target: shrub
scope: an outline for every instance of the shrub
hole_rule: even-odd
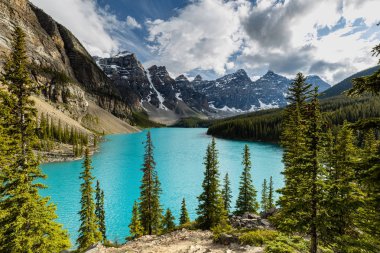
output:
[[[243,244],[247,244],[253,246],[261,246],[272,240],[274,240],[277,236],[278,238],[278,232],[273,230],[254,230],[256,231],[251,231],[243,234],[239,237],[239,241]]]
[[[299,236],[291,236],[281,235],[271,241],[268,241],[265,250],[265,252],[270,253],[293,253],[308,252],[308,248],[309,243],[303,238]]]

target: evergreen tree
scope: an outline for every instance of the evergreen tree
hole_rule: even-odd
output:
[[[98,221],[98,225],[99,229],[102,234],[103,241],[104,243],[107,239],[106,238],[106,229],[105,218],[104,199],[104,191],[100,188],[100,184],[98,180],[97,179],[96,188],[96,193],[95,197],[96,201],[96,206],[95,213],[97,217]]]
[[[81,209],[79,213],[81,222],[79,230],[79,236],[77,240],[79,252],[85,251],[88,247],[95,244],[103,239],[102,234],[99,229],[97,215],[96,217],[95,211],[96,207],[94,202],[93,195],[95,192],[92,185],[94,178],[91,173],[92,168],[91,164],[91,160],[88,147],[86,149],[85,154],[85,158],[83,164],[83,170],[79,178],[83,180],[80,187],[81,193]]]
[[[229,214],[231,206],[231,202],[232,194],[230,182],[228,173],[227,172],[224,178],[222,193],[222,194],[224,205],[225,210],[226,208],[227,214]]]
[[[320,111],[318,96],[318,89],[316,88],[313,93],[312,99],[309,106],[307,121],[307,137],[306,142],[307,148],[305,168],[305,172],[307,177],[305,181],[305,188],[308,187],[309,191],[305,192],[304,198],[311,205],[306,207],[306,212],[309,212],[307,217],[308,227],[308,233],[311,237],[310,253],[316,253],[318,250],[319,236],[320,232],[324,230],[325,223],[324,225],[320,220],[321,213],[325,211],[321,205],[324,196],[323,195],[325,191],[325,186],[323,180],[325,177],[324,169],[321,163],[322,133],[322,117]]]
[[[316,91],[312,94],[310,103],[306,101],[310,96],[309,85],[305,83],[305,79],[302,74],[298,74],[289,91],[291,104],[287,107],[283,125],[282,144],[284,148],[283,160],[285,167],[283,173],[285,177],[285,186],[279,191],[282,195],[279,200],[281,208],[277,216],[278,228],[290,232],[307,233],[311,239],[310,253],[316,253],[318,248],[318,236],[325,228],[321,218],[324,213],[321,203],[323,199],[325,174],[324,169],[321,163],[322,136],[322,120]]]
[[[126,239],[128,240],[130,238],[134,239],[140,237],[144,234],[144,231],[140,221],[140,217],[138,205],[137,201],[135,201],[133,206],[131,222],[129,225],[130,233],[130,237]]]
[[[209,229],[221,224],[225,223],[227,219],[227,214],[223,204],[223,201],[219,187],[219,181],[218,162],[216,144],[214,137],[211,143],[208,147],[204,161],[205,168],[204,177],[202,184],[203,191],[198,198],[199,204],[197,210],[198,217],[197,222],[201,229]]]
[[[141,223],[144,230],[144,234],[152,235],[154,233],[159,233],[161,227],[162,211],[159,198],[161,190],[160,185],[157,174],[155,170],[155,163],[153,155],[153,150],[154,148],[152,143],[150,130],[148,131],[147,136],[145,147],[144,163],[142,168],[143,176],[140,188],[140,203],[139,208]]]
[[[169,208],[166,211],[163,221],[163,228],[165,233],[170,232],[174,230],[176,226],[174,220],[175,222],[175,218],[172,214]]]
[[[39,88],[32,80],[28,71],[24,32],[18,26],[14,33],[13,48],[10,56],[4,67],[4,72],[0,80],[2,85],[9,91],[0,91],[1,109],[2,113],[0,117],[0,148],[2,152],[0,156],[6,159],[1,165],[0,174],[0,252],[59,252],[70,247],[70,243],[67,232],[63,230],[61,225],[55,222],[57,217],[55,204],[49,203],[49,198],[42,198],[39,194],[38,190],[46,187],[40,183],[36,183],[35,180],[46,178],[39,168],[39,162],[33,152],[33,147],[38,143],[36,132],[37,123],[36,119],[37,115],[31,95],[38,92]]]
[[[185,198],[183,198],[181,205],[181,210],[180,221],[180,225],[184,225],[190,222],[190,220],[186,205]]]
[[[243,157],[243,161],[242,163],[244,167],[240,180],[239,193],[238,198],[236,203],[236,207],[235,214],[238,215],[242,215],[247,212],[252,213],[257,213],[258,211],[259,205],[256,200],[257,192],[252,182],[251,173],[251,165],[250,154],[248,145],[245,145],[244,150]]]
[[[355,225],[355,218],[360,207],[363,207],[363,193],[356,181],[355,176],[355,165],[357,158],[358,151],[354,144],[354,139],[352,130],[345,124],[338,134],[335,147],[334,146],[331,162],[328,166],[328,171],[326,183],[327,192],[324,205],[327,213],[324,223],[328,224],[328,229],[321,234],[321,239],[333,247],[334,252],[350,252],[355,241],[358,241],[360,234]]]
[[[267,203],[268,205],[268,210],[274,207],[275,207],[274,200],[274,195],[273,197],[274,191],[273,179],[272,176],[270,178],[268,194],[268,199]]]
[[[269,198],[268,200],[268,194],[267,181],[265,178],[262,186],[261,206],[261,207],[263,211],[264,212],[265,212],[269,209],[268,206],[269,208],[268,202]]]

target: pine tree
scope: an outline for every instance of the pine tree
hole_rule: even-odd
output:
[[[91,164],[91,160],[88,147],[86,149],[85,154],[85,158],[83,164],[83,170],[79,178],[83,180],[80,187],[81,193],[81,209],[79,213],[81,222],[79,230],[79,236],[77,240],[78,247],[78,251],[81,252],[85,250],[92,245],[96,244],[98,242],[102,241],[102,234],[99,230],[98,221],[95,211],[96,206],[94,202],[93,195],[95,192],[92,185],[94,178],[91,173],[92,168]]]
[[[268,199],[267,203],[268,205],[268,210],[274,207],[275,207],[274,200],[274,195],[273,197],[274,191],[273,179],[272,176],[270,178],[268,194]]]
[[[227,172],[224,178],[222,193],[222,194],[224,205],[225,210],[226,208],[227,214],[229,214],[231,206],[231,202],[232,194],[230,182],[228,173]]]
[[[310,253],[317,253],[318,249],[319,237],[320,232],[324,229],[324,224],[320,222],[320,214],[324,211],[321,205],[324,196],[323,195],[325,191],[325,186],[323,180],[325,175],[320,156],[321,156],[322,142],[321,135],[322,137],[322,119],[318,97],[318,89],[316,88],[313,93],[308,112],[307,136],[306,143],[308,152],[306,154],[305,172],[307,177],[305,181],[305,185],[310,190],[305,192],[304,199],[307,200],[310,206],[306,206],[308,214],[307,220],[308,224],[308,233],[311,237]]]
[[[242,163],[244,167],[240,180],[239,193],[238,198],[236,203],[236,207],[235,214],[238,215],[242,215],[247,212],[252,213],[257,213],[258,211],[259,205],[256,200],[257,192],[252,182],[251,173],[251,165],[250,154],[248,145],[245,145],[243,155],[243,161]]]
[[[209,229],[226,222],[227,218],[227,214],[223,204],[223,201],[219,187],[219,181],[218,162],[216,144],[214,137],[211,143],[208,147],[204,161],[205,168],[204,177],[202,184],[203,191],[198,198],[199,204],[197,210],[198,217],[197,222],[201,229]]]
[[[166,211],[163,221],[163,229],[165,233],[170,232],[174,230],[176,226],[174,220],[175,222],[175,218],[172,214],[169,208]]]
[[[264,213],[269,209],[268,206],[269,208],[268,202],[269,198],[268,200],[268,194],[267,181],[265,178],[262,186],[262,188],[261,203],[261,207]]]
[[[360,207],[364,207],[363,198],[363,193],[356,181],[355,165],[357,158],[358,151],[354,144],[354,139],[352,130],[348,128],[347,122],[345,124],[339,132],[337,138],[335,147],[333,149],[331,163],[327,165],[329,173],[327,174],[326,187],[327,194],[324,205],[327,213],[324,223],[328,224],[328,229],[321,234],[321,239],[333,247],[334,252],[350,252],[350,246],[361,236],[355,225],[355,218]]]
[[[138,205],[137,201],[135,201],[133,206],[131,222],[129,225],[130,233],[130,237],[127,237],[127,241],[129,238],[134,239],[140,237],[144,234],[144,231],[142,225],[140,221],[140,217]]]
[[[184,197],[181,204],[181,210],[180,221],[180,225],[184,225],[189,223],[190,221],[189,215],[187,209],[185,199]]]
[[[33,152],[33,148],[38,142],[35,129],[37,125],[36,119],[37,115],[31,95],[38,92],[39,88],[31,79],[27,67],[27,59],[25,47],[25,34],[18,26],[15,30],[12,52],[5,66],[1,82],[8,92],[1,90],[1,105],[4,115],[0,115],[0,124],[6,123],[0,127],[0,137],[4,143],[0,144],[2,152],[1,156],[6,156],[6,161],[1,164],[0,181],[0,252],[58,252],[71,247],[67,232],[63,230],[61,225],[55,222],[57,217],[55,204],[49,203],[49,198],[43,198],[39,195],[38,190],[46,187],[40,183],[36,183],[35,180],[46,178],[39,168],[39,162]]]
[[[289,91],[291,104],[287,107],[283,124],[282,145],[284,149],[283,161],[285,166],[283,173],[285,177],[285,186],[279,191],[282,195],[278,202],[281,207],[280,212],[276,215],[277,225],[279,229],[294,233],[307,233],[311,239],[310,253],[316,253],[318,248],[319,235],[325,228],[323,222],[319,222],[324,212],[322,205],[323,200],[325,171],[321,162],[322,158],[321,154],[322,146],[322,118],[320,113],[319,104],[316,91],[310,96],[311,92],[309,91],[310,85],[305,84],[305,79],[302,74],[298,74]],[[306,100],[311,97],[310,103]]]
[[[96,206],[95,213],[97,217],[98,221],[98,225],[99,229],[102,234],[103,241],[104,243],[107,239],[106,238],[106,229],[105,218],[104,199],[104,191],[100,188],[100,184],[98,180],[97,179],[96,188],[96,193],[95,197],[96,201]]]
[[[161,192],[160,183],[158,179],[158,176],[155,170],[155,163],[153,155],[153,150],[154,148],[152,143],[150,130],[148,131],[147,136],[145,147],[144,163],[142,168],[143,176],[140,188],[140,201],[139,208],[141,223],[144,229],[144,234],[152,235],[154,233],[159,233],[161,228],[162,211],[160,203],[160,194]]]

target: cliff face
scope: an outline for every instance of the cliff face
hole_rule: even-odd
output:
[[[31,66],[32,72],[35,78],[44,88],[44,92],[45,98],[49,99],[53,102],[59,102],[64,103],[70,100],[72,102],[67,105],[71,114],[76,117],[80,118],[80,113],[86,112],[88,104],[85,100],[92,100],[99,106],[108,111],[121,118],[126,119],[131,115],[131,108],[137,104],[132,101],[126,101],[113,83],[103,72],[97,65],[89,54],[74,35],[67,29],[55,21],[48,15],[41,10],[30,3],[26,0],[0,0],[0,70],[6,58],[10,51],[13,31],[16,26],[20,26],[26,33],[27,47],[28,56],[31,62]]]

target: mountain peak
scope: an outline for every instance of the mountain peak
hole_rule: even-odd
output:
[[[175,81],[180,82],[188,82],[188,81],[187,77],[182,74],[183,75],[181,75],[176,78],[175,77]]]
[[[202,76],[198,75],[194,78],[193,82],[194,81],[195,82],[199,82],[203,80]]]

